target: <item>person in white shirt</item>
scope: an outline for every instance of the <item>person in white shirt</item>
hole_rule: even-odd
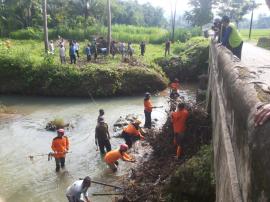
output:
[[[66,197],[67,197],[69,202],[84,202],[84,200],[87,202],[91,202],[89,198],[88,199],[88,195],[87,191],[88,189],[91,185],[91,178],[88,176],[82,180],[78,180],[73,183],[73,184],[68,187],[66,193]]]
[[[53,40],[51,40],[49,44],[49,52],[50,54],[54,54],[54,47]]]
[[[65,52],[65,46],[64,48],[63,44],[61,44],[59,50],[59,52],[61,64],[65,64],[66,63]]]
[[[75,52],[76,52],[78,59],[79,57],[79,43],[76,41],[74,41]]]

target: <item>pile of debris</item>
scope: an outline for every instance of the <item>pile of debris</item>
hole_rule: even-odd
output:
[[[188,159],[198,152],[201,146],[210,142],[211,140],[211,122],[210,118],[204,109],[198,106],[194,105],[189,108],[190,116],[188,122],[188,128],[186,132],[186,136],[184,146],[184,158],[179,161],[174,158],[176,148],[173,144],[173,133],[170,118],[169,116],[163,128],[159,131],[150,131],[145,135],[146,139],[153,148],[153,152],[150,158],[140,164],[137,168],[132,170],[125,189],[125,196],[118,201],[124,202],[159,201],[165,201],[166,193],[164,190],[165,185],[169,183],[170,177],[177,167],[184,163]]]
[[[57,118],[53,120],[48,122],[46,125],[45,129],[48,131],[55,131],[59,129],[72,129],[74,128],[73,124],[69,123],[65,123],[63,119]]]

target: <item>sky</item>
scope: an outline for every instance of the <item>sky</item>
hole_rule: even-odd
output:
[[[168,18],[170,15],[173,2],[175,2],[175,0],[138,0],[139,3],[145,3],[149,2],[150,3],[154,6],[157,7],[162,7],[165,12],[165,16]],[[264,14],[270,15],[270,11],[265,2],[265,0],[255,0],[256,4],[257,3],[263,4],[261,6],[254,11],[254,18],[257,18],[259,14]],[[186,11],[189,10],[188,0],[177,0],[177,13],[181,15]],[[250,14],[249,14],[244,17],[249,18]]]

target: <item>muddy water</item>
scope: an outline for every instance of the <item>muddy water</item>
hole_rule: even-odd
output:
[[[126,174],[132,165],[129,163],[120,162],[120,170],[114,175],[102,161],[94,143],[94,131],[99,108],[105,109],[105,120],[109,125],[111,134],[113,134],[112,127],[113,123],[120,117],[132,113],[139,114],[143,121],[143,116],[142,97],[127,97],[95,100],[87,99],[71,99],[19,97],[14,96],[10,97],[4,96],[0,96],[0,102],[9,106],[13,110],[15,110],[22,115],[14,119],[4,120],[0,120],[0,197],[4,198],[7,202],[66,202],[65,193],[66,188],[75,180],[81,177],[88,175],[97,180],[109,183],[115,183],[122,185],[123,175]],[[54,172],[55,166],[54,161],[48,161],[47,156],[41,157],[34,157],[33,161],[29,160],[28,156],[50,152],[51,141],[55,137],[55,133],[44,130],[46,123],[56,117],[64,118],[65,122],[72,122],[76,128],[66,132],[71,144],[70,149],[72,153],[67,155],[66,162],[66,169],[58,173]],[[95,193],[113,192],[113,189],[107,188],[97,185],[93,185],[90,190],[90,194]],[[158,124],[161,125],[165,119],[164,109],[157,109],[152,114],[153,118],[159,119]],[[158,96],[153,97],[153,103],[158,106],[162,105],[166,105],[167,101],[163,94]],[[193,86],[188,86],[183,88],[182,94],[194,99],[194,90]],[[92,201],[101,202],[113,201],[111,197],[96,197],[92,196]],[[117,138],[111,138],[112,148],[116,148],[124,140]],[[144,151],[140,151],[136,156],[143,156]]]

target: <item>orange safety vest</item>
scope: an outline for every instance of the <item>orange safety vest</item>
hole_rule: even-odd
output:
[[[141,137],[141,134],[139,130],[135,128],[136,127],[132,124],[130,124],[122,130],[124,131],[124,132],[130,135],[132,135]]]
[[[114,150],[107,152],[104,158],[104,161],[109,164],[111,164],[115,162],[120,159],[126,160],[130,160],[132,158],[129,155],[124,152],[121,154],[122,153],[118,150]]]
[[[61,158],[65,157],[65,152],[69,150],[69,141],[67,136],[62,136],[64,137],[57,137],[53,139],[51,147],[55,154],[54,155],[55,158]]]
[[[189,112],[185,109],[183,109],[183,110],[175,112],[172,113],[172,120],[174,133],[180,133],[185,132],[186,128],[186,121],[189,115]]]
[[[152,112],[153,105],[152,104],[151,100],[149,99],[145,100],[144,101],[144,110],[148,112]]]

